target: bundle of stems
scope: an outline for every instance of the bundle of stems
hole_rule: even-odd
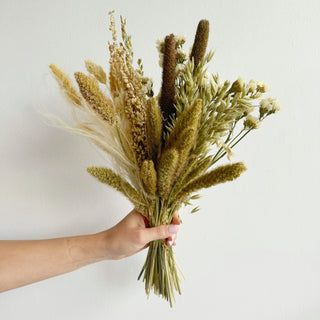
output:
[[[73,73],[79,90],[75,88],[69,76],[54,64],[49,66],[60,87],[62,93],[71,106],[74,123],[70,125],[56,117],[55,124],[87,138],[107,154],[110,161],[109,167],[90,167],[86,170],[101,182],[110,186],[123,193],[148,220],[151,227],[171,223],[175,212],[183,205],[190,205],[192,200],[199,198],[198,191],[203,188],[208,188],[237,178],[247,169],[242,162],[232,163],[216,166],[217,162],[225,156],[231,161],[232,150],[248,133],[257,129],[265,118],[279,110],[280,106],[278,99],[268,98],[260,99],[269,88],[263,81],[251,80],[247,83],[240,77],[232,83],[228,81],[220,82],[218,74],[210,74],[207,70],[207,64],[213,59],[214,51],[206,53],[209,31],[209,23],[206,19],[199,22],[190,55],[183,50],[185,38],[172,34],[157,42],[162,70],[162,86],[158,95],[154,96],[152,80],[144,76],[143,67],[140,58],[134,68],[131,38],[127,33],[125,19],[121,17],[121,40],[118,40],[113,12],[110,12],[110,29],[112,33],[112,41],[108,43],[110,57],[108,76],[102,67],[89,60],[84,61],[87,73],[79,72]],[[158,240],[150,243],[146,260],[139,276],[144,281],[147,295],[152,291],[166,299],[173,305],[175,291],[181,294],[179,272],[172,247],[167,247],[164,240]],[[190,212],[199,211],[198,206]]]

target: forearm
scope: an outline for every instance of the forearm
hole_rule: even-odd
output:
[[[103,233],[97,234],[43,240],[28,240],[0,241],[0,292],[23,286],[35,282],[72,271],[88,264],[107,259],[107,254],[105,237]]]

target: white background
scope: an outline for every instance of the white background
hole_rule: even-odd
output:
[[[196,317],[224,320],[291,319],[320,320],[320,274],[319,149],[320,108],[318,100],[320,64],[319,48],[320,4],[318,0],[292,1],[230,1],[166,1],[80,0],[30,1],[0,0],[0,7],[0,111],[0,239],[40,239],[94,233],[112,227],[132,209],[131,204],[114,190],[101,184],[87,174],[86,166],[105,164],[102,155],[82,138],[48,126],[35,109],[39,102],[43,103],[54,113],[69,111],[60,102],[59,93],[49,73],[48,65],[53,62],[71,74],[75,71],[84,71],[84,59],[88,58],[106,67],[108,60],[107,41],[112,38],[108,28],[108,11],[115,9],[118,27],[120,14],[128,18],[128,33],[133,35],[133,45],[136,58],[142,58],[146,74],[155,79],[156,92],[159,87],[161,76],[155,42],[169,33],[184,34],[188,40],[186,48],[191,46],[198,21],[203,17],[211,21],[209,47],[217,50],[209,71],[220,73],[221,79],[235,80],[240,74],[247,82],[252,78],[266,81],[271,89],[269,95],[280,99],[283,110],[263,123],[262,128],[243,141],[235,150],[234,161],[244,161],[249,170],[237,181],[201,192],[202,197],[197,203],[202,210],[191,216],[189,207],[180,211],[183,220],[176,249],[176,257],[187,279],[181,283],[183,292],[172,310],[164,300],[153,295],[147,301],[142,281],[136,281],[147,252],[120,261],[106,261],[84,267],[77,271],[0,294],[0,318],[4,320],[27,319],[67,320],[80,319],[161,319],[166,318],[187,319]]]

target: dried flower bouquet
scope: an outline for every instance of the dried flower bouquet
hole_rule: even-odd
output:
[[[157,44],[162,70],[162,86],[158,95],[154,97],[151,79],[145,77],[140,58],[134,68],[131,39],[126,30],[126,20],[121,17],[121,27],[122,41],[117,40],[114,16],[110,12],[110,28],[113,42],[109,42],[110,57],[108,78],[102,67],[88,60],[84,61],[88,73],[74,72],[79,91],[75,89],[69,76],[54,64],[50,65],[51,70],[71,108],[74,121],[72,126],[58,118],[54,118],[59,126],[86,137],[107,154],[111,160],[109,168],[91,167],[87,169],[92,176],[122,192],[148,220],[151,227],[171,223],[174,213],[183,205],[189,205],[191,200],[198,198],[197,191],[238,178],[247,169],[242,162],[228,164],[216,167],[216,163],[226,155],[230,161],[232,148],[250,132],[258,128],[262,120],[280,109],[278,99],[260,98],[269,89],[263,81],[251,80],[246,84],[241,77],[232,83],[228,81],[220,82],[218,74],[209,74],[205,68],[213,57],[214,51],[206,52],[209,30],[209,23],[206,19],[199,22],[191,52],[187,55],[183,49],[185,38],[171,34]],[[153,290],[173,304],[175,291],[181,292],[177,266],[172,247],[168,247],[163,239],[150,243],[146,260],[139,277],[144,279],[147,296]]]

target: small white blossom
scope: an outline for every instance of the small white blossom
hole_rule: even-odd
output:
[[[207,71],[206,71],[202,79],[201,80],[201,86],[207,88],[211,88],[211,74]]]
[[[266,113],[274,113],[282,109],[281,108],[280,102],[278,98],[269,98],[271,97],[263,99],[260,102],[260,114],[262,115]]]
[[[233,82],[231,89],[235,92],[242,92],[243,88],[245,84],[245,83],[242,77],[238,77],[238,79],[237,80]]]
[[[260,126],[260,122],[258,118],[249,114],[246,118],[244,122],[244,127],[247,129],[258,129]]]
[[[250,92],[253,93],[257,88],[257,81],[253,79],[251,79],[248,84],[247,89],[249,94]]]
[[[174,35],[176,42],[180,44],[181,45],[185,43],[186,41],[186,36],[184,35],[176,35],[175,36]]]
[[[258,81],[257,84],[257,89],[263,93],[265,93],[265,92],[269,91],[269,86],[263,81]]]
[[[159,52],[159,53],[163,53],[164,49],[164,39],[160,40],[157,40],[156,43],[156,47]]]
[[[176,73],[177,74],[184,70],[185,69],[185,65],[181,63],[182,64],[179,63],[177,64],[175,69]]]

